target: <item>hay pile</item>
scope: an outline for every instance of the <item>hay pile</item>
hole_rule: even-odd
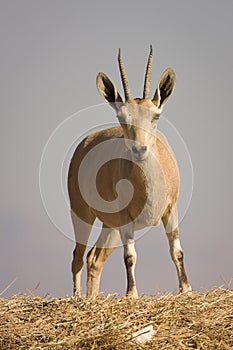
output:
[[[78,298],[80,299],[71,298],[46,300],[39,297],[23,296],[12,298],[8,300],[0,299],[0,349],[110,349],[186,349],[233,349],[233,291],[219,288],[202,294],[193,292],[189,295],[164,295],[158,298],[152,297],[144,297],[136,300],[128,298],[118,298],[114,295],[96,299]],[[138,343],[132,339],[132,333],[149,324],[153,325],[155,333],[151,341],[144,344]]]

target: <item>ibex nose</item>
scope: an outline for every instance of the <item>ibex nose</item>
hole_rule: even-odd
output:
[[[147,150],[147,146],[135,146],[135,144],[132,148],[132,152],[137,156],[143,156],[144,154]]]

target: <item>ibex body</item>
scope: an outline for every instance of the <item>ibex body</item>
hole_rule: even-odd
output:
[[[174,89],[175,85],[175,74],[170,68],[165,71],[159,81],[154,97],[150,99],[150,87],[152,56],[152,47],[147,66],[144,89],[143,98],[132,99],[126,74],[121,57],[120,50],[118,59],[125,95],[125,102],[113,84],[104,73],[99,73],[97,77],[97,87],[100,93],[116,112],[120,126],[96,132],[85,138],[78,146],[74,153],[70,166],[68,180],[68,186],[72,217],[76,240],[72,268],[75,293],[81,293],[80,279],[83,266],[83,258],[93,223],[97,217],[103,222],[103,227],[97,242],[87,255],[87,296],[98,296],[101,273],[106,260],[117,244],[120,236],[124,247],[124,257],[127,274],[127,295],[137,296],[135,276],[136,253],[134,245],[134,231],[149,226],[157,226],[162,218],[169,242],[171,256],[176,266],[179,282],[180,292],[191,291],[184,268],[183,255],[179,239],[177,201],[179,190],[179,172],[174,155],[165,137],[157,129],[158,120],[164,106]],[[96,192],[91,185],[94,181]]]

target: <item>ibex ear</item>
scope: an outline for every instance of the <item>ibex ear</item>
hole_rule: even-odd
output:
[[[168,99],[171,95],[175,87],[176,81],[176,77],[174,71],[170,68],[168,68],[162,75],[160,79],[152,101],[158,108],[162,110],[163,107]]]
[[[123,102],[123,101],[120,95],[114,85],[110,80],[104,73],[100,72],[97,77],[96,82],[97,88],[101,96],[109,103],[110,103],[113,108],[117,111],[120,107]]]

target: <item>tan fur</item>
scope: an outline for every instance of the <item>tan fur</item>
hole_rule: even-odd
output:
[[[99,218],[104,224],[101,234],[96,244],[91,250],[87,257],[88,272],[87,287],[87,295],[94,296],[98,294],[100,278],[104,263],[117,244],[116,239],[118,233],[124,245],[124,257],[127,273],[127,294],[137,296],[137,292],[134,272],[136,261],[136,254],[134,246],[134,231],[148,226],[157,226],[162,218],[168,236],[172,258],[176,266],[179,280],[180,290],[185,291],[191,290],[183,265],[183,254],[180,246],[178,230],[178,219],[176,205],[179,189],[179,174],[177,164],[173,153],[164,135],[157,130],[157,121],[155,117],[160,115],[164,104],[174,89],[175,80],[173,71],[167,70],[161,78],[156,91],[154,100],[146,99],[136,99],[123,102],[115,87],[107,77],[102,73],[97,77],[97,86],[101,94],[109,103],[120,102],[120,105],[113,105],[121,122],[120,126],[111,128],[93,133],[85,138],[76,149],[70,164],[68,179],[68,188],[76,240],[76,245],[72,267],[75,293],[81,293],[80,278],[83,265],[83,256],[90,232],[95,218]],[[85,199],[79,183],[78,176],[82,162],[86,156],[95,151],[93,160],[101,160],[102,154],[95,152],[96,146],[101,145],[108,141],[107,153],[113,158],[101,167],[96,177],[96,189],[102,200],[108,203],[116,201],[118,196],[123,198],[127,193],[123,190],[117,194],[117,185],[121,179],[128,180],[133,186],[133,195],[131,200],[124,209],[113,212],[108,212],[93,208],[87,202],[92,199],[92,191],[88,188],[90,181],[94,175],[91,160],[86,171],[84,180]],[[170,86],[165,85],[168,81],[167,76],[169,74]],[[122,154],[127,155],[127,159],[122,159]],[[119,147],[114,143],[119,139]],[[119,157],[115,156],[117,147]],[[171,91],[167,96],[168,86]],[[109,94],[109,86],[113,92]],[[133,152],[134,145],[137,149]]]

